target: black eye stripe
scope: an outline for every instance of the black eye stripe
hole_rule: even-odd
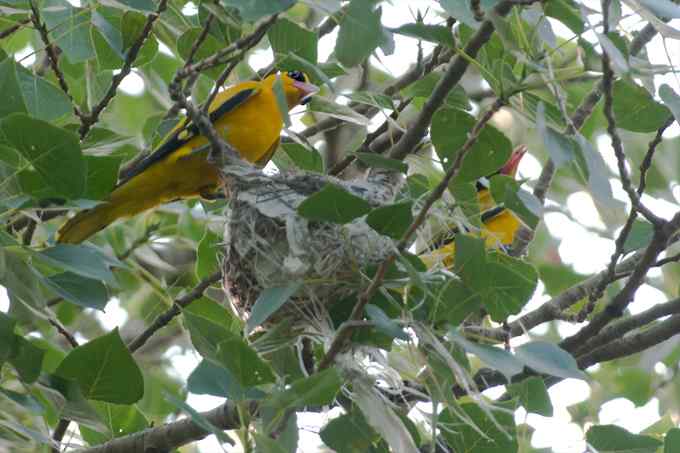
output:
[[[299,71],[289,71],[287,74],[289,77],[297,81],[301,82],[305,82],[305,77],[303,73]]]

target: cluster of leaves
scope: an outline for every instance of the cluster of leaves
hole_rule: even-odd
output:
[[[259,47],[273,53],[275,70],[303,69],[325,91],[311,102],[302,122],[309,127],[330,119],[351,133],[346,138],[315,133],[314,146],[293,132],[294,142],[283,143],[273,162],[279,167],[326,173],[343,157],[353,156],[360,166],[402,172],[406,183],[392,204],[373,209],[363,200],[330,183],[299,206],[300,215],[311,220],[345,224],[361,217],[379,233],[399,241],[468,139],[479,118],[472,114],[494,97],[507,101],[511,124],[486,124],[467,154],[436,211],[476,232],[484,215],[477,201],[476,180],[497,170],[510,156],[513,144],[528,144],[535,158],[550,158],[558,169],[549,196],[557,207],[576,191],[589,192],[606,227],[598,233],[611,239],[624,219],[610,181],[616,178],[594,145],[607,126],[600,102],[578,128],[572,119],[584,96],[599,84],[601,50],[586,39],[591,13],[575,0],[555,0],[527,8],[517,5],[505,19],[492,12],[497,0],[479,2],[496,31],[475,58],[469,86],[451,89],[432,119],[429,133],[419,146],[419,156],[437,155],[441,167],[420,156],[407,163],[372,152],[368,127],[372,120],[384,120],[391,143],[424,110],[444,71],[419,62],[420,74],[395,90],[381,90],[393,81],[370,56],[396,53],[394,34],[427,43],[445,63],[475,38],[480,24],[468,1],[440,0],[442,16],[426,24],[421,15],[396,29],[383,26],[380,1],[272,0],[201,2],[169,1],[148,35],[144,29],[161,5],[149,0],[92,1],[83,6],[52,0],[37,4],[38,19],[26,0],[0,0],[0,31],[19,26],[0,41],[0,174],[0,219],[0,283],[8,292],[9,312],[0,314],[0,402],[0,439],[19,451],[27,438],[39,445],[54,446],[44,427],[56,428],[62,419],[77,422],[83,444],[92,446],[140,431],[182,412],[227,444],[235,441],[185,402],[187,393],[211,395],[237,404],[241,421],[249,419],[249,402],[259,402],[255,434],[244,428],[238,433],[247,446],[251,441],[264,451],[295,451],[299,443],[295,411],[342,404],[344,413],[321,428],[322,442],[339,452],[394,450],[400,428],[414,447],[430,448],[431,430],[441,432],[439,441],[458,451],[531,451],[529,426],[516,426],[512,412],[517,407],[548,417],[553,411],[543,376],[583,379],[577,360],[556,344],[560,338],[556,328],[511,352],[465,337],[461,325],[483,315],[483,328],[521,313],[541,281],[551,297],[586,279],[557,258],[558,240],[540,226],[541,202],[512,178],[496,175],[490,181],[493,199],[517,215],[528,228],[538,228],[527,261],[490,249],[475,235],[456,235],[453,269],[432,271],[415,254],[401,253],[387,271],[381,291],[365,307],[366,328],[354,331],[350,341],[385,352],[404,381],[444,407],[431,426],[409,419],[410,402],[390,406],[357,384],[353,389],[336,368],[313,372],[324,353],[320,344],[301,350],[296,333],[283,323],[256,330],[303,285],[267,289],[260,295],[246,326],[223,307],[224,295],[214,287],[196,296],[167,327],[137,352],[136,337],[172,304],[219,270],[220,219],[225,203],[188,202],[163,208],[111,226],[84,245],[54,244],[54,233],[68,208],[87,208],[107,196],[130,159],[158,142],[175,120],[165,118],[171,103],[166,89],[187,59],[202,60],[250,32],[258,20],[279,13]],[[678,407],[676,375],[671,386],[641,368],[647,358],[638,355],[602,364],[593,376],[602,383],[589,400],[571,408],[573,419],[583,426],[598,422],[598,407],[612,397],[626,397],[639,406],[660,395],[667,415],[641,435],[601,424],[589,429],[586,440],[597,451],[658,451],[675,451],[680,437],[670,422]],[[611,33],[596,35],[619,77],[613,87],[614,110],[631,163],[642,162],[650,137],[680,111],[678,96],[666,85],[655,95],[653,75],[665,69],[652,66],[643,55],[631,55],[631,38],[616,29],[622,4],[612,1]],[[452,362],[469,377],[486,365],[507,379],[508,401],[492,405],[454,396],[452,389],[462,386],[461,375],[452,372]],[[674,203],[669,187],[678,170],[673,139],[663,141],[646,177],[648,194]],[[658,18],[679,17],[680,11],[671,1],[638,1],[644,18],[668,34],[675,31]],[[165,351],[171,343],[202,357],[185,382],[178,378]],[[116,73],[130,63],[145,88],[140,95],[120,91],[107,100]],[[192,88],[192,100],[206,100],[225,65],[201,72]],[[649,223],[636,221],[623,249],[627,253],[647,247],[654,232]],[[115,297],[128,319],[108,332],[96,320]],[[663,266],[664,279],[653,282],[668,295],[677,296],[678,267]],[[330,317],[339,330],[360,294],[335,303]],[[337,25],[334,53],[320,62],[319,41]],[[435,339],[414,344],[405,324],[425,326]],[[568,42],[555,36],[547,16],[559,21],[578,37]],[[233,80],[243,80],[257,75],[246,59],[237,65]],[[90,113],[104,108],[91,129],[82,131]],[[662,360],[674,369],[678,347]],[[297,356],[311,356],[312,366],[302,370]],[[131,48],[142,45],[134,61],[128,61]],[[47,46],[57,49],[58,61],[51,61]],[[356,84],[359,66],[367,81]],[[49,42],[38,31],[44,23]],[[400,102],[409,105],[397,116]],[[362,269],[371,278],[376,269]],[[350,402],[342,388],[355,395]]]

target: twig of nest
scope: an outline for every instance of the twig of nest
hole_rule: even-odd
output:
[[[276,314],[275,319],[300,312],[320,305],[326,307],[354,291],[362,284],[362,271],[367,266],[379,264],[395,246],[393,241],[373,230],[362,218],[343,224],[307,220],[298,214],[297,209],[302,202],[327,184],[334,184],[363,199],[376,208],[393,200],[395,186],[393,176],[377,174],[365,181],[345,181],[324,175],[303,173],[267,175],[254,167],[228,166],[223,168],[226,194],[229,203],[224,234],[224,246],[225,258],[223,262],[224,287],[233,310],[242,319],[247,319],[254,303],[264,288],[288,286],[295,282],[301,282],[300,289]]]

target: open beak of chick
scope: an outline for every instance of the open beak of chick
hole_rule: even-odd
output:
[[[510,157],[501,170],[500,174],[514,177],[517,171],[520,162],[527,151],[527,147],[525,145],[521,145],[514,149]]]

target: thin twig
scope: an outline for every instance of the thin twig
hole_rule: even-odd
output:
[[[175,317],[181,313],[181,309],[184,308],[196,300],[202,297],[204,292],[212,285],[222,279],[222,272],[218,271],[200,281],[192,290],[183,296],[174,300],[173,304],[170,309],[158,316],[150,326],[132,341],[128,345],[129,352],[135,352],[145,344],[147,340],[159,330],[165,326]]]
[[[155,22],[166,9],[168,0],[160,0],[157,8],[155,12],[148,15],[144,27],[135,41],[127,52],[123,65],[119,73],[115,74],[107,91],[103,97],[92,109],[90,114],[81,118],[81,125],[79,132],[81,140],[85,138],[89,132],[92,126],[98,122],[100,114],[104,110],[115,95],[118,87],[123,80],[131,71],[133,65],[142,47],[150,35]]]
[[[31,22],[31,17],[20,20],[16,24],[9,27],[1,31],[0,32],[0,39],[3,39],[11,35],[30,22]]]

